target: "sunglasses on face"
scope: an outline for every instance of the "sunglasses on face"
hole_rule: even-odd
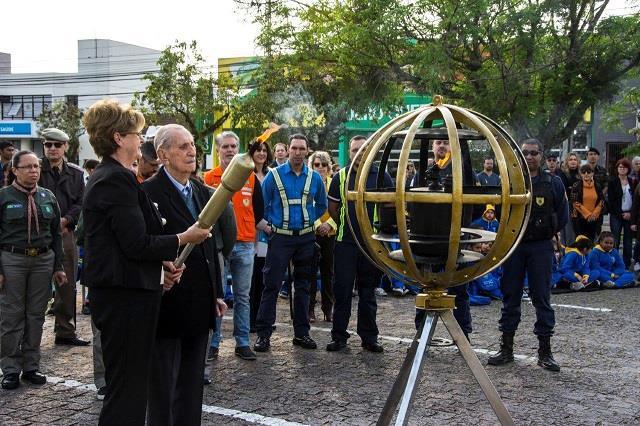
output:
[[[525,157],[529,155],[534,156],[532,157],[538,156],[540,152],[536,150],[530,150],[532,151],[527,150],[523,150],[522,153]]]
[[[45,141],[44,146],[49,149],[53,147],[57,148],[61,148],[64,144],[63,142],[46,142]]]
[[[324,162],[320,163],[318,162],[314,162],[314,167],[327,167],[328,165],[328,163]]]

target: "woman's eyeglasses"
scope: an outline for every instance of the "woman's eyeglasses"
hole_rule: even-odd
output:
[[[328,163],[324,162],[314,162],[313,165],[315,167],[328,167]]]

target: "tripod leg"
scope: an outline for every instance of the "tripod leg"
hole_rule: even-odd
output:
[[[397,407],[400,404],[396,425],[407,424],[409,413],[424,361],[424,357],[436,326],[437,320],[437,314],[432,311],[427,311],[420,329],[417,334],[408,351],[405,359],[380,416],[377,423],[378,426],[385,426],[391,423]]]
[[[503,426],[515,424],[507,409],[485,371],[453,315],[452,310],[447,310],[440,313],[440,317],[457,346],[461,354],[483,391],[498,419]]]

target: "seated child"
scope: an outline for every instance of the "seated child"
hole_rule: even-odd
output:
[[[614,238],[612,232],[604,231],[599,236],[598,243],[589,256],[589,261],[591,273],[591,279],[595,279],[599,280],[604,288],[622,288],[634,286],[635,282],[633,273],[626,270],[623,260],[618,250],[614,248]]]
[[[551,289],[555,288],[560,280],[561,276],[560,271],[560,265],[562,258],[564,255],[564,247],[558,240],[557,236],[554,236],[552,239],[554,250],[554,256],[552,266]]]
[[[482,288],[481,277],[470,282],[468,286],[469,300],[469,304],[472,306],[476,306],[487,305],[491,303],[491,298],[481,295]],[[483,243],[475,243],[469,245],[469,249],[475,252],[482,253]],[[498,282],[498,292],[499,290],[499,280]]]
[[[568,288],[573,291],[579,291],[588,287],[591,288],[598,285],[595,280],[590,278],[590,273],[589,262],[587,257],[593,245],[592,241],[583,235],[579,235],[574,243],[566,247],[565,255],[562,259],[560,266],[560,279],[558,283],[558,287],[563,288]]]
[[[487,204],[484,212],[482,216],[471,223],[472,227],[475,225],[484,230],[494,232],[498,232],[499,223],[497,219],[495,219],[495,208],[492,204]]]

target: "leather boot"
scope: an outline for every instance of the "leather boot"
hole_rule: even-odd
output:
[[[552,355],[550,341],[550,336],[538,336],[539,343],[538,356],[538,365],[542,367],[547,370],[556,372],[560,371],[560,366],[554,359]]]
[[[514,361],[513,348],[515,332],[503,332],[502,334],[500,346],[500,351],[496,354],[488,358],[488,364],[496,366],[506,364]]]

